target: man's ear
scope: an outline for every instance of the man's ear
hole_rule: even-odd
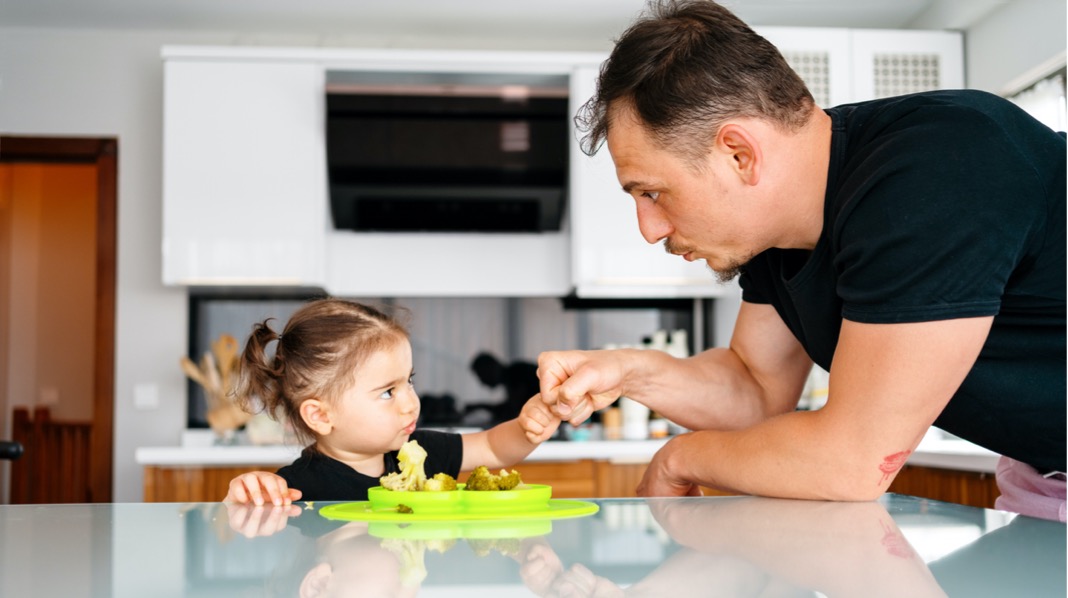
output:
[[[716,138],[716,145],[724,150],[732,159],[733,168],[746,185],[756,185],[760,179],[761,170],[763,166],[762,154],[758,140],[748,129],[736,123],[729,123],[722,126]]]
[[[331,413],[328,404],[318,399],[308,399],[301,404],[299,411],[301,417],[308,427],[319,436],[324,436],[330,432],[333,428]]]

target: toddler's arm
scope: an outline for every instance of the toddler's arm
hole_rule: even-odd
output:
[[[223,502],[227,503],[263,505],[265,493],[271,504],[276,506],[289,505],[294,501],[299,500],[302,494],[300,490],[289,488],[285,480],[276,474],[264,471],[256,471],[240,475],[230,481],[228,494]]]
[[[562,421],[541,400],[540,395],[534,395],[524,406],[518,418],[504,422],[488,430],[462,436],[464,449],[461,471],[469,471],[480,465],[484,465],[492,469],[512,466],[521,461],[535,449],[537,445],[551,437]]]

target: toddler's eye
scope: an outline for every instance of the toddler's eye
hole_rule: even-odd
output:
[[[382,393],[379,397],[381,399],[388,400],[393,398],[394,391],[395,389],[394,388],[390,388]]]
[[[410,386],[414,386],[414,379],[415,375],[414,373],[410,375],[408,379],[408,383]]]

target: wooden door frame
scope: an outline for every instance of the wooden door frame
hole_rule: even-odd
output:
[[[96,257],[96,301],[94,339],[93,427],[90,439],[89,482],[92,502],[111,502],[113,478],[114,396],[116,296],[117,270],[117,188],[118,142],[116,138],[0,136],[0,162],[79,164],[94,164],[97,172]]]

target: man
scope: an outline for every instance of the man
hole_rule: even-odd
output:
[[[1064,521],[1065,410],[1065,140],[1006,101],[975,90],[934,92],[822,110],[776,49],[725,9],[708,0],[656,5],[621,37],[600,75],[598,90],[578,119],[587,132],[583,148],[590,154],[605,140],[624,191],[633,196],[643,237],[690,261],[701,259],[724,281],[740,274],[743,299],[730,345],[681,360],[651,351],[547,352],[538,358],[542,398],[573,424],[624,395],[695,431],[674,438],[656,454],[637,490],[643,495],[697,495],[700,485],[765,496],[868,501],[883,493],[932,424],[1004,455],[997,472],[1006,508]],[[813,361],[831,373],[827,406],[809,413],[794,409]]]

